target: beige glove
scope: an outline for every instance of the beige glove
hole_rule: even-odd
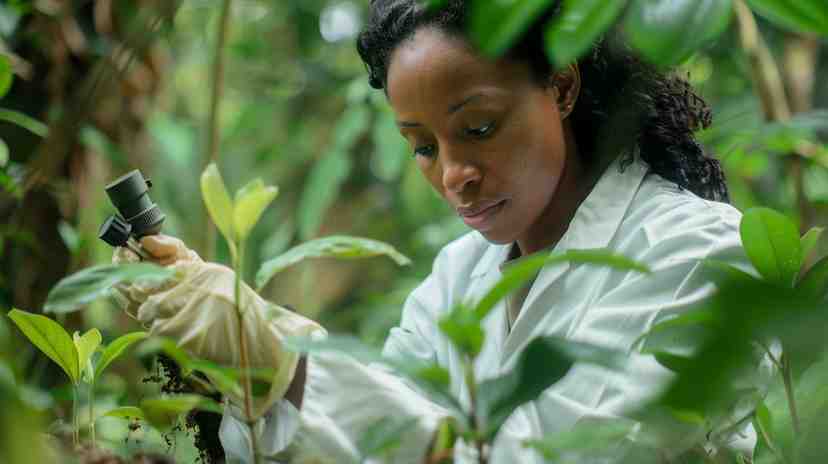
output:
[[[238,322],[234,303],[235,274],[233,270],[225,266],[203,261],[193,250],[189,250],[181,240],[169,236],[158,235],[142,237],[141,246],[160,264],[176,270],[177,279],[159,283],[138,283],[116,288],[113,293],[120,306],[147,327],[153,335],[169,337],[177,341],[179,346],[198,358],[210,360],[221,365],[239,366]],[[293,378],[299,358],[298,354],[285,350],[281,341],[288,336],[307,336],[317,331],[325,332],[317,323],[263,299],[247,285],[243,284],[240,293],[243,311],[243,322],[251,367],[270,368],[276,370],[267,396],[254,397],[253,414],[258,418],[283,396]],[[117,248],[113,256],[113,263],[134,262],[139,258],[126,248]],[[229,399],[236,404],[242,404],[243,399],[231,394]]]

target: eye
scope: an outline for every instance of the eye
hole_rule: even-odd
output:
[[[479,138],[483,138],[490,135],[495,126],[495,122],[490,122],[482,126],[471,128],[465,128],[464,131],[467,136]]]
[[[436,152],[436,148],[434,144],[430,145],[424,145],[414,148],[414,156],[421,156],[425,157],[430,158],[434,156]]]

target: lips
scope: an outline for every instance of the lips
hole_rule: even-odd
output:
[[[467,225],[478,230],[484,230],[490,228],[493,222],[493,218],[502,208],[507,200],[492,200],[490,201],[483,201],[466,206],[456,207],[457,211]]]

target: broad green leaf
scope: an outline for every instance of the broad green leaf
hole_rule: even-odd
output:
[[[146,339],[150,335],[146,332],[137,332],[129,333],[119,337],[111,342],[103,351],[95,366],[93,380],[97,381],[101,376],[105,370],[113,361],[119,357],[131,346],[139,341]]]
[[[485,335],[481,321],[475,314],[473,310],[463,305],[458,305],[448,314],[439,320],[439,328],[459,351],[472,357],[477,356],[480,352],[484,343]]]
[[[288,267],[308,258],[322,258],[357,259],[374,257],[384,255],[389,257],[401,266],[410,264],[410,260],[388,244],[379,241],[363,238],[347,236],[330,236],[306,242],[291,249],[279,256],[265,262],[257,273],[256,278],[256,285],[260,289],[276,274]]]
[[[524,441],[524,446],[538,451],[547,461],[556,462],[566,456],[570,456],[574,452],[581,452],[585,454],[583,461],[587,461],[587,457],[595,459],[595,452],[603,452],[618,453],[617,445],[626,438],[632,435],[637,425],[632,421],[624,419],[604,419],[597,423],[587,420],[578,422],[571,429],[540,439]],[[565,462],[580,462],[571,459]]]
[[[78,372],[86,372],[84,378],[90,381],[94,380],[91,367],[91,358],[95,351],[101,345],[102,337],[98,329],[94,328],[87,331],[82,337],[78,332],[74,332],[73,337],[73,341],[77,351],[78,361]]]
[[[659,65],[670,66],[678,64],[685,60],[700,47],[718,36],[727,28],[732,12],[732,0],[633,0],[624,20],[624,31],[630,44],[639,51],[649,60]]]
[[[564,377],[577,359],[568,352],[579,352],[582,361],[601,364],[615,364],[616,353],[601,347],[566,341],[556,337],[539,337],[532,340],[521,353],[514,370],[492,379],[482,381],[478,387],[477,407],[485,423],[484,436],[487,440],[494,438],[501,426],[518,407],[539,397],[542,392]],[[575,348],[567,348],[567,344],[579,345]]]
[[[740,227],[741,240],[746,252],[752,263],[759,273],[769,281],[790,289],[794,284],[800,269],[802,256],[802,247],[797,227],[790,219],[778,212],[765,208],[754,208],[747,211],[743,216]]]
[[[234,203],[234,223],[236,235],[240,241],[246,239],[252,229],[258,222],[262,214],[267,207],[276,197],[279,191],[277,187],[273,186],[265,186],[260,179],[255,179],[236,192]]]
[[[2,108],[0,108],[0,121],[6,121],[21,127],[38,136],[45,137],[48,135],[48,126],[37,120],[21,112]]]
[[[820,227],[814,227],[801,237],[802,255],[802,263],[806,262],[810,256],[818,242],[825,229]]]
[[[401,444],[404,436],[417,422],[418,418],[398,419],[391,416],[381,418],[375,423],[369,426],[363,433],[356,444],[363,460],[372,457],[380,457],[393,450]]]
[[[13,308],[8,314],[18,327],[35,346],[61,367],[73,383],[78,383],[80,376],[78,357],[74,342],[68,333],[55,321],[44,316],[30,313]]]
[[[470,6],[470,18],[467,30],[473,42],[483,54],[493,57],[504,55],[523,33],[543,14],[545,9],[552,5],[552,0],[473,0]]]
[[[237,238],[234,232],[234,206],[218,168],[215,163],[210,163],[202,174],[200,180],[202,196],[208,211],[214,223],[231,246],[235,246]]]
[[[546,48],[547,54],[557,67],[561,68],[574,62],[583,54],[590,49],[593,45],[610,27],[621,12],[627,0],[564,0],[562,10],[553,21],[548,24],[545,35]]]
[[[193,361],[189,354],[179,347],[173,339],[162,337],[154,337],[148,339],[138,347],[137,352],[138,356],[146,356],[148,355],[162,353],[174,361],[182,368],[184,376],[189,375],[190,367]]]
[[[144,412],[140,408],[132,406],[124,406],[122,407],[117,407],[106,412],[101,416],[108,417],[114,417],[128,419],[144,419]]]
[[[151,263],[132,263],[117,265],[104,265],[88,268],[64,278],[49,292],[44,308],[44,312],[66,313],[75,311],[103,296],[107,295],[110,289],[117,284],[139,280],[151,279],[156,280],[165,279],[173,276],[174,271]]]
[[[782,27],[799,32],[813,32],[824,36],[828,35],[828,8],[824,0],[746,0],[752,9],[769,20]]]
[[[195,409],[203,410],[222,414],[223,410],[219,404],[208,398],[193,394],[182,394],[176,395],[145,399],[140,402],[140,408],[143,412],[148,422],[156,428],[165,428],[175,423],[178,417],[183,414]]]
[[[825,299],[828,295],[828,255],[816,263],[804,276],[797,286],[797,290],[804,292],[808,296],[819,299]]]
[[[478,319],[482,320],[498,302],[533,278],[545,266],[568,262],[606,266],[624,270],[630,270],[643,273],[651,272],[646,266],[629,259],[621,255],[615,254],[602,250],[570,250],[563,253],[539,254],[529,257],[510,267],[504,272],[501,280],[490,289],[477,304],[474,311]]]
[[[7,55],[0,53],[0,98],[3,98],[8,92],[11,87],[13,80],[13,71],[10,60]]]

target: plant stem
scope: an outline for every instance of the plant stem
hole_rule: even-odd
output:
[[[240,367],[242,375],[242,381],[244,392],[244,408],[246,419],[250,434],[253,459],[255,464],[259,464],[260,460],[259,451],[255,429],[255,423],[252,412],[252,392],[249,359],[245,331],[243,325],[244,319],[243,306],[241,300],[241,293],[242,275],[244,262],[245,242],[243,239],[239,244],[237,252],[234,257],[235,283],[234,299],[238,325],[239,346],[240,358]]]
[[[465,373],[465,382],[469,393],[470,411],[470,416],[475,438],[475,446],[477,450],[479,464],[485,464],[487,461],[484,455],[485,447],[485,442],[480,438],[483,432],[483,425],[481,419],[478,414],[476,406],[476,383],[473,358],[468,357],[464,365]]]
[[[89,414],[89,429],[92,446],[94,449],[96,446],[95,417],[94,414],[94,383],[92,380],[89,384],[89,392],[88,396],[89,408],[88,406]]]
[[[76,448],[80,445],[79,434],[78,404],[78,391],[79,385],[74,383],[73,388],[73,442]]]
[[[783,371],[782,372],[785,390],[790,411],[792,420],[792,424],[795,438],[800,434],[800,423],[793,390],[791,366],[788,355],[783,353],[782,358]]]

